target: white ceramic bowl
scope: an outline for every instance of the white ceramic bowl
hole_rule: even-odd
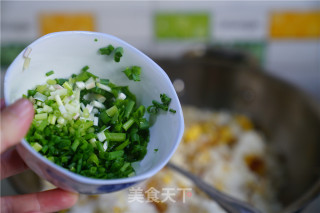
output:
[[[144,159],[134,165],[136,171],[136,175],[128,178],[103,180],[84,177],[69,171],[51,162],[38,153],[23,139],[17,148],[18,152],[29,167],[40,176],[57,186],[66,190],[87,194],[107,193],[123,189],[149,178],[155,174],[166,165],[178,146],[183,134],[184,127],[184,123],[182,111],[177,95],[170,80],[164,71],[154,62],[147,56],[132,46],[116,37],[104,33],[77,31],[72,31],[68,32],[59,32],[46,35],[36,40],[27,47],[32,50],[28,57],[31,59],[28,69],[23,70],[24,59],[23,55],[25,50],[20,53],[10,66],[7,71],[4,84],[4,92],[5,100],[7,105],[11,104],[16,100],[22,97],[22,94],[26,94],[27,90],[33,88],[37,85],[45,83],[48,78],[44,74],[50,70],[54,70],[55,74],[49,77],[60,78],[66,78],[75,73],[79,73],[82,67],[86,65],[90,67],[89,71],[102,78],[108,78],[113,82],[119,85],[128,85],[131,91],[136,94],[138,103],[149,106],[154,99],[159,100],[160,93],[166,93],[172,100],[170,107],[176,110],[176,114],[170,113],[162,113],[158,116],[155,124],[150,129],[150,141],[148,145],[148,151]],[[124,50],[124,54],[119,64],[115,62],[112,57],[108,57],[98,53],[99,48],[109,45],[110,44],[116,47],[121,46]],[[127,66],[136,65],[142,67],[141,82],[130,81],[122,72]],[[157,153],[153,149],[158,149]]]

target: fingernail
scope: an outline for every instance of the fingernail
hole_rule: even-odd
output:
[[[32,111],[33,111],[33,107],[30,101],[22,98],[23,99],[20,99],[10,106],[9,105],[9,109],[11,112],[12,113],[20,119],[23,119],[30,116],[26,116]]]

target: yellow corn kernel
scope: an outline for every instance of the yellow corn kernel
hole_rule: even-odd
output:
[[[235,139],[231,130],[230,127],[226,126],[225,126],[221,128],[220,131],[220,140],[222,143],[223,144],[231,144],[233,143]]]
[[[235,117],[235,118],[237,122],[242,128],[244,130],[249,130],[253,129],[253,124],[250,119],[243,115],[238,115],[236,116]]]
[[[116,213],[121,213],[122,211],[120,207],[115,206],[114,208],[113,206],[113,212]]]
[[[186,131],[184,136],[185,142],[193,141],[197,140],[202,133],[202,129],[200,125],[196,125],[192,126]]]
[[[165,174],[162,178],[162,181],[166,184],[167,184],[171,183],[172,179],[172,177],[171,176],[166,174],[166,176]]]
[[[198,158],[196,158],[198,163],[203,164],[208,164],[206,163],[210,162],[210,154],[208,150],[204,150],[201,154],[200,152]]]

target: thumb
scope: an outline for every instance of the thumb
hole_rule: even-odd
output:
[[[19,143],[21,139],[25,136],[33,119],[34,113],[33,105],[26,99],[19,99],[18,101],[6,108],[1,111],[1,122],[0,129],[1,141],[0,152],[2,153],[10,147],[14,145]]]

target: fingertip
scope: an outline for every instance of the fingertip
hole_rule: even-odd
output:
[[[34,111],[32,103],[27,99],[22,98],[17,101],[13,104],[7,107],[1,111],[1,148],[1,152],[7,149],[7,148],[16,144],[24,137],[27,132],[32,121],[34,116]]]
[[[78,200],[78,194],[60,189],[53,189],[55,190],[51,190],[40,193],[38,199],[39,199],[39,203],[41,207],[40,209],[45,212],[50,211],[58,211],[63,209],[67,209],[73,206]]]
[[[1,199],[1,210],[4,212],[40,212],[44,213],[49,212],[56,212],[62,210],[67,209],[71,207],[76,203],[78,199],[78,195],[75,193],[65,191],[61,189],[55,189],[51,190],[45,191],[33,194],[29,194],[13,196],[3,197]]]
[[[61,189],[57,189],[60,190],[62,194],[61,197],[61,205],[63,204],[67,208],[69,208],[76,204],[78,200],[79,196],[79,194],[72,192],[65,191]]]

